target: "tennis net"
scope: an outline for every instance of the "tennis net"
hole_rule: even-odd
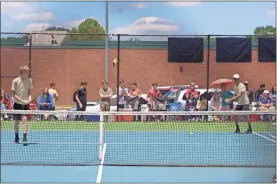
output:
[[[247,111],[235,112],[231,111],[225,112],[211,112],[207,111],[199,112],[129,112],[100,112],[96,113],[69,111],[10,111],[2,111],[1,114],[5,120],[1,121],[1,165],[71,165],[75,166],[92,165],[143,166],[174,166],[213,167],[276,167],[276,124],[273,123],[277,112],[261,112]],[[16,114],[26,115],[29,120],[29,128],[27,136],[28,146],[21,145],[23,131],[22,124],[20,124],[20,144],[14,144],[14,125],[11,117]],[[233,121],[237,118],[240,122],[240,134],[234,134],[236,127]],[[248,130],[247,117],[251,121],[253,133],[243,133]]]

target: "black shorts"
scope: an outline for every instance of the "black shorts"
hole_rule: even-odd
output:
[[[23,105],[15,103],[14,104],[13,109],[16,110],[29,110],[29,105]],[[21,115],[19,114],[14,114],[13,117],[14,120],[21,120]],[[23,115],[26,116],[28,115]]]
[[[248,104],[246,105],[237,105],[235,109],[235,111],[246,111],[250,110],[250,105]]]

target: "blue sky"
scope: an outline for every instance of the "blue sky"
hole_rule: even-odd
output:
[[[109,2],[109,33],[142,34],[252,34],[255,27],[270,25],[275,26],[275,2]],[[70,28],[78,26],[80,22],[89,17],[96,19],[105,28],[105,2],[1,2],[1,31],[6,32],[13,32],[26,31],[26,32],[43,30],[50,26],[60,26]]]

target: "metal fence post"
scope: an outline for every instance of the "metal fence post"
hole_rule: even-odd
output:
[[[209,80],[210,72],[210,35],[208,35],[208,39],[207,44],[208,44],[207,53],[207,74],[206,79],[207,79],[206,83],[207,87],[207,95],[209,92],[209,82],[210,78]],[[208,111],[208,102],[206,106],[206,107]]]
[[[29,76],[31,79],[32,64],[31,66],[32,54],[32,34],[30,34],[29,39]]]
[[[117,49],[117,91],[116,89],[117,93],[117,111],[119,111],[119,88],[120,72],[120,35],[120,34],[116,36],[118,36]]]

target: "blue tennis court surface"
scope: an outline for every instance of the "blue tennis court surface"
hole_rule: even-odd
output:
[[[1,136],[1,163],[21,163],[34,161],[34,164],[58,164],[62,165],[67,164],[95,164],[95,166],[20,166],[16,165],[12,166],[2,166],[1,171],[1,182],[96,182],[97,180],[103,182],[271,182],[271,177],[277,170],[273,167],[160,167],[128,166],[98,166],[98,149],[99,134],[95,131],[74,131],[72,137],[72,132],[62,131],[30,131],[28,139],[29,145],[24,147],[21,143],[17,145],[12,143],[14,137],[12,131],[2,131]],[[239,135],[231,133],[198,133],[196,132],[191,135],[183,132],[168,132],[164,133],[156,132],[118,132],[108,131],[104,133],[105,150],[103,154],[104,158],[104,164],[135,164],[145,165],[158,164],[172,165],[179,164],[183,164],[192,165],[196,164],[211,165],[262,165],[260,164],[273,165],[276,163],[276,143],[275,139],[269,138],[265,135],[259,134],[241,134]]]

